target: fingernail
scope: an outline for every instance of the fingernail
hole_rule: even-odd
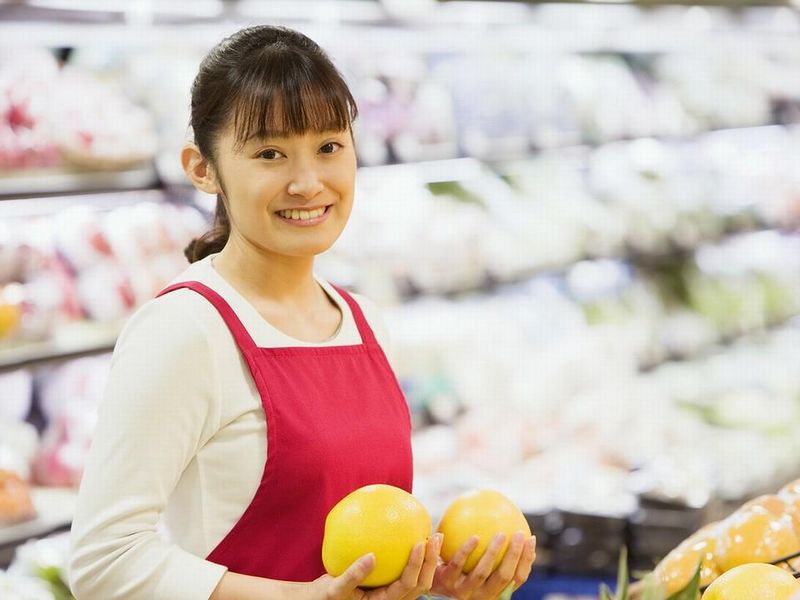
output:
[[[368,567],[372,565],[375,559],[375,557],[373,553],[368,553],[367,555],[363,556],[360,560],[360,566],[364,567]]]
[[[443,543],[443,534],[439,533],[438,533],[434,535],[435,540],[435,544],[437,548],[441,547]]]
[[[499,544],[505,541],[506,537],[505,533],[500,533],[495,536],[494,541],[495,543]]]

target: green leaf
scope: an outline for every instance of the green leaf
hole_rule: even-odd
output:
[[[74,600],[72,595],[62,576],[61,568],[53,566],[42,566],[37,569],[37,576],[48,584],[55,600]]]
[[[606,584],[600,584],[600,600],[616,600],[614,596],[611,591]]]
[[[616,592],[616,597],[620,600],[627,600],[628,596],[628,588],[629,582],[627,560],[627,549],[624,545],[621,549],[619,558],[617,579]]]
[[[700,573],[702,564],[700,561],[692,578],[685,588],[682,590],[669,597],[668,600],[698,600],[700,597]]]
[[[499,597],[498,600],[511,600],[512,595],[514,590],[514,584],[512,583],[513,584],[509,584]]]
[[[642,592],[642,596],[641,600],[663,600],[664,595],[662,590],[656,581],[652,574],[648,574],[642,581],[643,585]]]

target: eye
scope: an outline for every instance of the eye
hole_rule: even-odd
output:
[[[319,152],[323,154],[331,154],[335,152],[339,149],[343,147],[341,143],[335,142],[330,142],[325,144],[320,148]]]
[[[268,160],[275,160],[284,155],[280,152],[274,149],[267,149],[260,152],[258,156],[263,159]]]

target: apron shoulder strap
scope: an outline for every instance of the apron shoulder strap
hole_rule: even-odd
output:
[[[353,297],[345,290],[333,284],[330,284],[340,295],[347,302],[353,316],[363,343],[369,346],[377,346],[378,344],[373,331],[366,320],[360,307]]]
[[[191,289],[205,298],[217,309],[231,332],[238,346],[243,350],[252,350],[258,347],[234,311],[225,299],[215,291],[209,287],[197,281],[186,281],[169,286],[160,292],[157,297],[161,296],[178,289]]]

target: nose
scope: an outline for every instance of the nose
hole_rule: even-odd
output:
[[[299,165],[293,172],[288,187],[288,193],[293,196],[300,196],[307,200],[311,200],[323,190],[324,186],[315,169],[310,165]]]

